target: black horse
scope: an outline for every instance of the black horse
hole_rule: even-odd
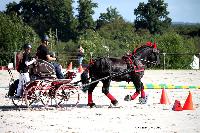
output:
[[[92,99],[92,93],[100,80],[103,83],[102,92],[103,93],[110,99],[112,104],[115,106],[118,104],[118,101],[110,94],[109,89],[110,84],[111,80],[114,81],[125,81],[129,82],[132,81],[136,89],[136,92],[131,96],[132,95],[128,95],[123,99],[127,101],[134,100],[141,92],[141,98],[145,99],[145,95],[143,83],[141,81],[142,76],[143,78],[145,66],[146,67],[151,67],[152,65],[156,65],[160,63],[159,55],[159,51],[155,43],[153,45],[151,42],[147,42],[147,44],[143,45],[140,47],[135,49],[132,54],[128,54],[122,57],[122,59],[114,58],[103,58],[103,57],[91,60],[91,61],[87,69],[83,72],[81,76],[81,80],[84,85],[83,90],[88,90],[88,105],[91,107],[95,105]],[[91,79],[91,82],[89,82],[89,79]],[[88,71],[89,73],[89,78],[88,75]],[[86,84],[89,83],[89,85]]]

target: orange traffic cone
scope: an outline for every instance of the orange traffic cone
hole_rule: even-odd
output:
[[[162,92],[160,100],[160,104],[170,104],[169,100],[165,91],[165,89],[162,89]]]
[[[81,73],[83,72],[83,69],[81,64],[78,69],[78,72]]]
[[[183,109],[180,102],[181,101],[175,100],[175,102],[173,106],[172,110],[177,111],[182,111]]]
[[[190,91],[189,94],[184,104],[183,109],[184,110],[194,110],[193,106],[192,95]]]
[[[68,66],[67,71],[72,70],[72,62],[70,62],[70,64]]]

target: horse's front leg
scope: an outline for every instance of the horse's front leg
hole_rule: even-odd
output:
[[[109,91],[110,81],[111,80],[103,80],[105,81],[101,81],[103,82],[102,93],[103,93],[110,99],[112,104],[115,106],[117,106],[118,102],[110,93]]]
[[[88,106],[93,107],[95,106],[95,102],[94,104],[92,96],[93,91],[99,82],[96,82],[94,83],[89,86],[88,93]],[[96,79],[92,79],[91,82],[95,80]]]
[[[139,102],[143,104],[147,102],[147,96],[145,94],[143,83],[141,81],[141,77],[137,76],[134,76],[132,79],[134,85],[136,89],[136,91],[133,95],[129,95],[125,96],[124,100],[126,101],[130,101],[136,99],[139,94],[141,93],[141,98],[140,96]]]

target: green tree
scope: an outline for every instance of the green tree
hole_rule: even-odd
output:
[[[23,23],[21,19],[19,17],[12,15],[14,16],[10,16],[3,13],[0,13],[0,51],[2,51],[0,54],[0,59],[1,65],[6,65],[9,63],[7,62],[13,61],[13,53],[17,51],[21,50],[22,46],[26,43],[34,43],[37,37],[37,35],[31,27]]]
[[[64,14],[63,13],[64,26],[62,27],[60,27],[61,33],[63,33],[65,40],[68,39],[66,40],[72,39],[76,39],[77,37],[76,28],[77,30],[77,21],[75,17],[72,15],[74,14],[72,4],[73,4],[73,0],[64,0],[64,6],[61,8],[63,8],[62,11]],[[62,37],[62,34],[61,35]]]
[[[78,16],[77,14],[79,24],[78,27],[79,32],[84,32],[88,29],[95,29],[95,23],[92,17],[92,15],[96,12],[94,12],[93,8],[97,7],[97,3],[93,3],[92,0],[80,0],[78,1],[79,5],[77,9],[78,11]]]
[[[20,5],[15,2],[13,2],[6,5],[6,12],[4,13],[9,14],[20,15]]]
[[[166,59],[165,57],[166,65],[165,67],[168,69],[189,69],[192,61],[193,55],[191,54],[195,54],[197,51],[196,47],[195,49],[195,44],[194,39],[186,39],[178,34],[172,31],[170,32],[168,32],[160,36],[155,37],[158,45],[158,47],[161,51],[162,53],[166,53]],[[162,60],[163,62],[163,57]]]
[[[114,8],[110,7],[105,10],[108,12],[104,13],[100,13],[99,19],[97,21],[97,29],[98,29],[102,26],[106,24],[110,23],[118,19],[124,20],[123,19],[123,18],[119,13],[116,8]]]
[[[99,57],[107,56],[109,50],[106,44],[105,43],[104,37],[103,39],[101,36],[97,33],[99,32],[96,32],[90,29],[89,29],[85,31],[85,34],[81,35],[79,38],[78,44],[82,45],[85,50],[85,60],[89,61],[90,57],[90,53],[92,52],[93,53],[93,57],[97,57],[101,56]]]
[[[197,36],[200,37],[200,24],[189,24],[185,23],[187,24],[173,24],[172,26],[173,28],[178,34],[183,35],[186,37],[193,37]]]
[[[98,32],[105,40],[107,46],[109,46],[110,50],[110,56],[119,57],[123,56],[126,52],[130,50],[131,51],[140,44],[144,42],[145,42],[148,37],[149,34],[143,34],[141,35],[134,31],[133,28],[133,24],[125,21],[121,19],[116,19],[118,20],[114,20],[114,21],[104,25],[98,30]]]
[[[74,23],[73,11],[72,4],[72,0],[39,0],[35,1],[29,0],[21,0],[19,4],[15,5],[15,4],[10,5],[8,9],[7,8],[7,12],[12,11],[14,11],[10,9],[18,9],[16,12],[22,17],[24,22],[28,23],[28,25],[32,26],[38,34],[42,36],[45,32],[46,33],[51,30],[52,31],[56,32],[56,28],[58,32],[58,37],[63,40],[68,40],[74,37],[72,33],[73,31],[74,26],[73,21]]]
[[[136,30],[143,29],[148,29],[152,35],[153,34],[159,33],[159,34],[164,32],[164,30],[168,28],[171,24],[171,18],[168,17],[169,12],[167,10],[167,6],[168,6],[165,2],[164,4],[164,0],[148,0],[148,3],[146,4],[143,2],[138,4],[140,5],[134,10],[134,14],[136,15],[135,26]]]

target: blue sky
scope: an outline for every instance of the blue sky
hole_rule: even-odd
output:
[[[171,20],[174,22],[187,22],[200,23],[200,14],[199,16],[200,10],[200,0],[165,0],[165,3],[168,3],[168,8],[166,9],[170,12],[169,17],[173,19]],[[107,7],[112,6],[113,8],[117,8],[117,9],[122,16],[123,16],[125,20],[132,22],[133,22],[135,18],[134,13],[134,9],[138,7],[139,3],[139,2],[143,2],[147,3],[148,0],[92,0],[96,3],[98,3],[98,8],[95,9],[94,19],[96,19],[98,18],[100,13],[105,12]],[[5,10],[5,5],[9,3],[9,2],[16,1],[17,3],[21,0],[0,0],[0,11]],[[74,4],[75,7],[73,8],[76,8],[77,4]]]

